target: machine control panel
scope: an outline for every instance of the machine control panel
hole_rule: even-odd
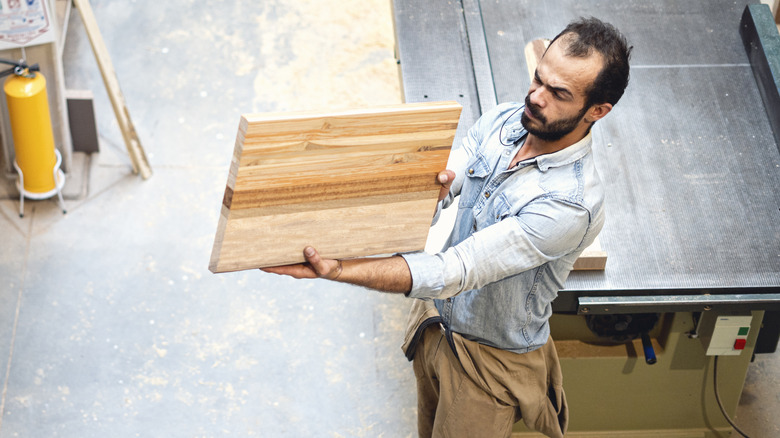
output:
[[[699,337],[703,344],[708,356],[725,355],[739,355],[746,348],[748,333],[749,335],[752,316],[750,313],[737,313],[720,314],[713,312],[704,312],[701,317],[698,329]]]

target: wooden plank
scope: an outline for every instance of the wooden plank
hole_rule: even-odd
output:
[[[112,62],[93,13],[89,0],[73,0],[74,4],[78,9],[88,36],[110,100],[132,164],[133,172],[141,175],[143,179],[148,179],[152,173],[150,166],[127,109]]]
[[[607,255],[606,251],[602,250],[598,236],[591,245],[587,247],[574,263],[573,270],[577,271],[586,270],[605,270],[607,259]],[[537,39],[528,43],[525,48],[524,52],[526,59],[529,77],[533,80],[538,63],[546,50],[550,43],[550,39]]]
[[[330,112],[309,112],[252,114],[241,117],[209,269],[216,273],[303,262],[302,249],[309,244],[318,248],[325,258],[347,258],[424,249],[439,190],[436,175],[445,168],[462,108],[454,101],[386,106]]]
[[[602,250],[598,236],[593,243],[587,247],[574,263],[573,270],[605,270],[607,259],[607,251]]]
[[[527,44],[524,51],[529,77],[533,80],[538,63],[546,50],[550,43],[550,39],[536,39]]]

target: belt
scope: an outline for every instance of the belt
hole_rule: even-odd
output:
[[[418,327],[406,351],[406,356],[409,361],[413,360],[416,350],[418,344],[421,339],[424,332],[427,328],[432,326],[437,323],[441,332],[445,337],[450,348],[457,359],[458,355],[454,342],[452,334],[453,333],[446,324],[441,315],[424,320]]]

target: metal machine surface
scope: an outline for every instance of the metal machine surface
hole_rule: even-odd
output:
[[[523,100],[530,85],[523,47],[536,38],[551,38],[574,18],[593,15],[617,26],[633,45],[631,83],[612,113],[594,126],[594,154],[607,191],[607,221],[599,239],[608,256],[606,270],[573,272],[554,304],[553,331],[562,358],[572,410],[572,429],[584,431],[611,431],[621,436],[628,430],[681,430],[695,437],[729,429],[711,399],[712,362],[695,336],[699,312],[752,311],[752,326],[744,354],[721,359],[722,375],[732,386],[722,389],[727,411],[735,412],[749,360],[758,342],[764,351],[775,351],[778,331],[759,329],[778,317],[780,296],[780,152],[740,35],[740,20],[749,1],[673,0],[616,1],[576,0],[534,0],[425,2],[420,0],[394,0],[394,14],[399,64],[406,101],[457,100],[464,106],[457,138],[461,138],[481,113],[501,102]],[[647,331],[659,355],[657,365],[629,365],[639,355],[631,342],[604,348],[615,340],[591,334],[583,315],[630,315],[659,314],[658,323]],[[621,384],[598,410],[590,398],[599,385]],[[617,422],[613,416],[626,415],[627,406],[642,406],[648,415]],[[576,404],[590,404],[578,414]],[[640,395],[656,403],[640,402]]]

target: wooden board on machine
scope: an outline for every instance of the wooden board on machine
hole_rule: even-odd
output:
[[[436,174],[445,168],[462,107],[455,102],[430,103],[408,104],[329,112],[299,112],[243,115],[241,119],[209,268],[213,272],[227,272],[303,262],[302,249],[308,245],[315,246],[326,258],[347,258],[424,249],[440,186],[436,181]]]

